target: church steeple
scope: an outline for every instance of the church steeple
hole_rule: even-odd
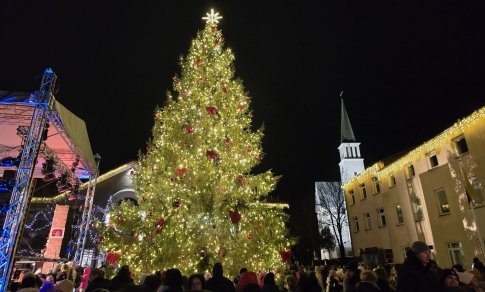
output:
[[[354,135],[347,112],[345,108],[342,96],[343,92],[341,92],[341,143],[339,147],[338,147],[340,155],[341,160],[339,164],[341,176],[342,183],[345,183],[352,179],[355,176],[365,170],[363,159],[361,156],[360,147],[360,142],[357,142]]]
[[[343,92],[341,94],[341,143],[346,142],[356,142],[355,138],[351,125],[344,103],[342,96]]]

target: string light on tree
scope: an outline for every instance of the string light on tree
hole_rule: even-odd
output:
[[[146,152],[140,154],[133,177],[133,184],[139,200],[137,206],[125,200],[110,211],[111,225],[97,224],[100,232],[99,248],[120,254],[119,265],[127,264],[139,274],[148,273],[158,269],[177,268],[185,274],[207,271],[215,262],[222,261],[226,275],[236,276],[242,266],[252,270],[270,270],[287,264],[281,260],[280,251],[289,249],[293,241],[289,240],[285,223],[287,216],[278,208],[266,202],[267,195],[275,188],[278,178],[270,170],[256,175],[252,169],[261,162],[263,129],[252,130],[251,99],[245,90],[241,80],[234,76],[234,56],[231,50],[224,47],[224,39],[216,24],[223,17],[211,10],[204,19],[206,23],[205,27],[192,42],[188,54],[180,59],[181,72],[173,77],[173,92],[168,93],[165,107],[156,108],[152,136],[147,143]]]

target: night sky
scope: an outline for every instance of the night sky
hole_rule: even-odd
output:
[[[251,94],[255,128],[265,124],[263,146],[266,156],[257,171],[271,169],[282,178],[274,194],[296,206],[305,197],[313,196],[315,181],[339,180],[337,148],[340,142],[340,91],[344,90],[344,100],[367,167],[378,160],[422,143],[485,104],[485,5],[480,1],[440,1],[416,4],[406,1],[204,1],[75,1],[25,1],[3,0],[0,4],[0,90],[32,91],[37,89],[44,69],[51,66],[58,76],[59,91],[55,98],[86,122],[93,151],[101,154],[101,171],[105,172],[136,158],[139,148],[144,150],[153,125],[154,106],[164,104],[166,91],[172,88],[172,76],[180,71],[178,60],[181,54],[187,54],[191,41],[205,25],[201,18],[212,7],[222,14],[221,28],[225,38],[225,44],[234,50],[236,74]]]

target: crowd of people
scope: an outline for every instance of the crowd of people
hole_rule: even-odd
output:
[[[119,268],[116,275],[111,279],[107,279],[104,269],[74,267],[68,264],[56,265],[48,275],[38,273],[28,272],[23,275],[20,282],[12,284],[11,291],[26,292],[34,291],[49,292],[139,292],[203,291],[226,292],[278,292],[282,291],[295,292],[364,292],[384,291],[413,292],[427,291],[432,292],[442,291],[447,292],[457,291],[468,292],[485,292],[485,274],[484,265],[478,258],[474,258],[470,269],[465,271],[460,264],[443,270],[432,260],[430,248],[424,242],[416,241],[412,245],[403,264],[395,265],[386,265],[382,267],[367,267],[363,264],[352,263],[347,265],[305,267],[289,269],[283,272],[277,272],[249,271],[245,268],[241,268],[239,275],[233,279],[224,276],[222,263],[216,263],[212,268],[212,273],[184,276],[179,270],[174,268],[141,277],[136,283],[128,266],[123,266]]]

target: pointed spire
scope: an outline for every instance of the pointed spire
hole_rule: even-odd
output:
[[[344,105],[343,97],[343,92],[342,90],[340,94],[341,100],[341,143],[346,142],[356,142],[355,137],[352,129],[351,124]]]

